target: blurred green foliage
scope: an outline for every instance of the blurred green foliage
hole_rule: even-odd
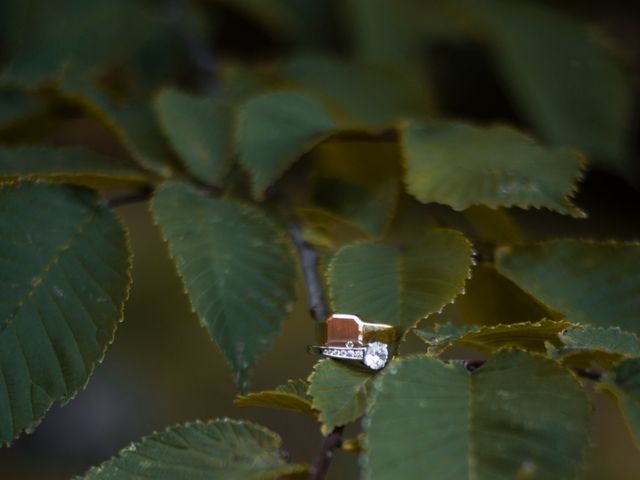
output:
[[[425,478],[516,478],[632,477],[635,459],[615,466],[614,453],[633,449],[619,412],[590,386],[615,398],[633,438],[640,436],[638,382],[640,267],[637,218],[639,172],[637,161],[640,7],[622,2],[539,2],[515,0],[268,0],[6,0],[0,4],[0,379],[0,443],[17,445],[2,451],[2,478],[59,478],[76,474],[114,454],[122,444],[169,423],[230,414],[257,417],[283,436],[244,420],[182,424],[147,436],[80,478],[221,478],[324,478],[326,471],[306,465],[316,449],[305,432],[345,434],[345,451],[360,454],[360,464],[332,470],[335,478]],[[380,374],[328,359],[316,363],[304,353],[319,326],[302,319],[308,302],[317,309],[319,287],[331,308],[399,328],[399,355]],[[76,397],[95,406],[78,418],[73,406],[51,412],[41,429],[60,418],[55,435],[116,425],[127,434],[107,439],[76,465],[56,472],[31,460],[27,437],[50,407]],[[304,414],[308,425],[281,414],[231,411],[234,391],[229,372],[238,388],[258,390],[238,397],[235,405],[282,409]],[[206,333],[195,329],[182,289]],[[134,278],[133,300],[116,332]],[[602,449],[607,434],[616,438],[615,448]],[[103,367],[90,377],[114,338]],[[29,468],[14,471],[25,451]],[[132,210],[129,203],[149,201],[149,208]],[[308,252],[320,261],[314,266],[300,256]],[[597,451],[589,445],[592,422]]]

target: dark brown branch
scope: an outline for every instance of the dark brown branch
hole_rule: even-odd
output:
[[[325,287],[319,268],[319,254],[309,243],[305,241],[301,227],[298,221],[294,221],[290,229],[290,234],[298,252],[304,276],[306,289],[308,294],[311,316],[318,322],[324,321],[329,316],[329,309],[326,298]],[[337,427],[324,438],[320,452],[311,470],[310,480],[321,480],[325,479],[332,460],[334,450],[341,447],[343,427]]]
[[[323,441],[320,453],[310,471],[310,480],[325,480],[333,455],[335,449],[340,448],[342,441],[342,435],[344,427],[341,426],[336,428],[325,437]]]
[[[318,322],[323,321],[329,316],[329,309],[326,297],[324,283],[318,268],[319,258],[318,252],[308,243],[304,239],[302,230],[299,223],[295,222],[290,229],[290,234],[297,249],[301,263],[308,295],[311,316]]]

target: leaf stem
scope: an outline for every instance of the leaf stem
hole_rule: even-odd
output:
[[[333,455],[334,450],[338,448],[342,445],[342,435],[344,427],[341,426],[337,427],[326,436],[323,441],[320,453],[311,469],[309,480],[325,480]]]

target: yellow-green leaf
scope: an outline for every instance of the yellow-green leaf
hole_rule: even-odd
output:
[[[610,327],[606,328],[589,326],[575,326],[564,330],[558,335],[562,345],[548,348],[550,355],[566,364],[582,367],[590,367],[593,361],[602,367],[609,368],[625,358],[640,357],[640,340],[637,335],[622,330],[618,327]]]
[[[307,395],[308,383],[302,380],[293,381],[289,380],[287,384],[281,385],[272,390],[253,392],[246,395],[238,395],[234,401],[235,405],[246,407],[258,407],[282,409],[310,415],[316,419],[317,413],[311,405],[311,397]]]
[[[575,151],[563,148],[549,149],[537,144],[531,137],[506,126],[479,127],[463,124],[426,124],[410,123],[402,129],[402,141],[406,165],[406,183],[408,192],[424,203],[436,202],[448,205],[457,210],[462,210],[473,205],[483,205],[493,208],[501,207],[545,208],[561,213],[581,217],[585,214],[571,202],[584,166],[584,158]]]
[[[107,185],[140,184],[148,183],[149,179],[144,171],[137,169],[133,166],[118,159],[112,158],[81,148],[19,147],[15,148],[0,148],[0,179],[34,178],[42,178],[83,185]]]
[[[560,346],[561,341],[558,335],[573,324],[566,321],[555,321],[545,319],[534,323],[528,322],[489,326],[460,327],[450,324],[436,325],[433,331],[419,330],[414,331],[428,346],[429,354],[439,355],[453,345],[457,344],[488,351],[494,351],[507,347],[518,347],[530,351],[545,352],[547,343]]]
[[[503,351],[476,370],[469,372],[459,363],[447,364],[427,356],[416,356],[394,361],[380,375],[376,383],[377,392],[369,418],[364,422],[368,448],[365,457],[365,478],[373,480],[411,480],[424,478],[466,480],[482,480],[532,478],[574,479],[583,462],[583,452],[588,443],[590,405],[580,385],[570,372],[553,361],[517,351]]]
[[[281,91],[262,94],[249,99],[240,109],[237,136],[237,145],[240,163],[251,173],[253,181],[253,192],[256,197],[261,198],[265,190],[283,174],[299,157],[336,130],[336,124],[330,115],[320,103],[312,97],[302,93],[291,91]]]
[[[270,346],[274,335],[279,332],[283,321],[291,310],[295,294],[295,264],[287,234],[256,208],[238,202],[207,197],[187,184],[172,182],[164,185],[157,190],[152,205],[154,217],[169,245],[169,250],[191,300],[192,307],[231,365],[238,385],[245,390],[250,373],[259,356]]]
[[[602,327],[617,326],[632,332],[640,332],[640,322],[637,315],[640,310],[640,243],[597,242],[573,239],[561,239],[542,243],[499,248],[496,253],[496,266],[498,271],[549,306],[563,314],[572,323],[589,324]]]
[[[406,248],[376,242],[363,242],[344,247],[333,258],[329,267],[330,290],[334,311],[347,312],[360,315],[369,321],[391,324],[405,330],[412,327],[421,319],[439,310],[452,301],[463,289],[471,267],[471,248],[469,243],[459,232],[447,230],[430,230],[416,243]]]
[[[108,345],[112,342],[130,287],[130,255],[126,234],[112,211],[98,203],[94,194],[87,190],[52,184],[19,182],[0,186],[0,282],[3,286],[0,292],[0,444],[7,444],[22,432],[37,425],[54,402],[65,403],[71,399],[85,386],[97,363],[101,361]]]

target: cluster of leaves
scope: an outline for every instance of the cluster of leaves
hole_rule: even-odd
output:
[[[316,53],[330,42],[333,8],[329,2],[245,1],[185,5],[190,10],[169,22],[129,0],[2,2],[0,16],[8,57],[0,72],[0,378],[0,442],[5,444],[36,426],[54,402],[65,403],[81,390],[114,338],[130,288],[131,255],[126,230],[112,208],[126,199],[151,197],[150,210],[166,241],[196,315],[225,356],[242,391],[247,389],[252,368],[277,335],[295,300],[299,263],[288,232],[292,216],[302,223],[306,241],[323,252],[332,308],[398,327],[403,341],[412,330],[427,344],[425,354],[396,358],[380,373],[367,372],[330,360],[319,361],[308,380],[238,397],[239,405],[285,408],[312,416],[328,430],[364,418],[364,435],[358,445],[367,478],[460,478],[573,478],[579,469],[588,439],[589,401],[575,369],[603,368],[601,387],[616,396],[640,444],[640,244],[564,239],[527,244],[504,207],[545,209],[580,219],[586,215],[572,200],[590,159],[615,173],[629,172],[625,150],[631,88],[608,46],[584,23],[543,6],[503,0],[431,2],[364,0],[350,1],[348,28],[355,51],[348,58]],[[179,426],[152,435],[89,472],[82,478],[274,478],[304,475],[308,467],[287,462],[278,435],[245,421],[218,420]],[[478,125],[445,119],[420,64],[423,47],[453,40],[474,43],[491,54],[532,134],[504,125]],[[297,46],[293,54],[278,62],[224,64],[208,81],[215,92],[204,95],[161,85],[180,82],[180,53],[194,41],[184,32],[203,32],[193,20],[209,8],[245,15],[283,42]],[[433,202],[450,207],[447,218],[463,219],[464,227],[446,224],[404,228],[405,212]],[[93,142],[68,144],[58,131],[80,116],[116,145],[108,155]],[[470,346],[492,355],[482,366],[439,358],[456,345]],[[463,321],[416,327],[454,301]],[[112,188],[141,191],[120,200],[108,200]]]

